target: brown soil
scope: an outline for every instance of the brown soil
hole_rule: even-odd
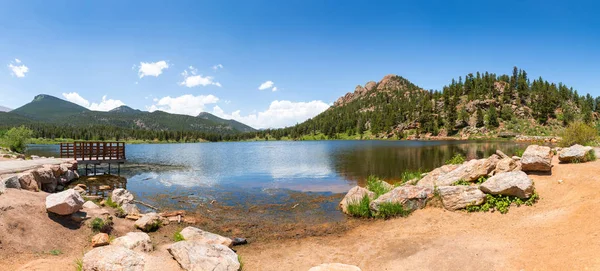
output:
[[[451,212],[438,208],[427,208],[416,212],[407,218],[401,218],[384,221],[372,221],[342,234],[322,237],[310,237],[297,240],[271,241],[251,244],[238,249],[247,270],[306,270],[321,263],[338,262],[357,265],[365,271],[375,270],[600,270],[600,258],[597,254],[600,249],[600,225],[597,221],[600,216],[600,162],[560,165],[556,162],[551,176],[531,176],[542,199],[533,206],[512,207],[508,214]],[[562,185],[557,180],[565,180]]]

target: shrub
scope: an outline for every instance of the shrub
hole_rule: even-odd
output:
[[[173,238],[173,239],[175,242],[184,241],[185,239],[181,233],[181,231],[178,231],[174,233]]]
[[[386,185],[385,181],[384,181],[380,179],[375,176],[372,175],[367,178],[367,182],[366,187],[368,190],[374,192],[376,196],[374,197],[376,198],[390,191],[389,186]]]
[[[96,232],[109,233],[112,229],[112,227],[113,223],[111,218],[110,217],[106,220],[105,220],[101,218],[96,218],[91,221],[91,226],[92,230]]]
[[[410,211],[404,209],[403,205],[399,203],[383,203],[379,205],[379,209],[378,211],[374,216],[378,218],[384,218],[384,219],[397,216],[405,217],[409,215]]]
[[[113,201],[111,197],[108,197],[105,203],[108,206],[112,208],[117,208],[119,207],[117,203]]]
[[[452,186],[464,185],[468,185],[467,186],[471,184],[471,183],[463,179],[461,179],[457,181],[452,184]]]
[[[446,164],[452,164],[457,165],[461,164],[465,162],[465,158],[462,154],[458,153],[457,153],[450,159],[446,161]]]
[[[590,145],[595,142],[598,135],[598,131],[594,128],[584,123],[580,122],[574,122],[567,127],[563,132],[562,136],[562,140],[559,144],[564,147],[568,147],[576,144],[585,145]]]
[[[524,205],[531,206],[539,200],[539,195],[535,191],[531,197],[524,201],[518,197],[497,195],[493,195],[487,194],[485,202],[481,205],[471,205],[466,207],[467,212],[483,212],[492,211],[496,210],[502,214],[508,213],[510,206],[514,203],[518,207]]]
[[[33,135],[33,131],[23,126],[20,127],[12,128],[5,134],[6,143],[11,151],[22,153],[25,151],[27,143]]]
[[[370,203],[370,199],[366,194],[360,201],[356,202],[352,202],[348,204],[347,208],[348,212],[351,216],[358,217],[368,218],[371,217]]]

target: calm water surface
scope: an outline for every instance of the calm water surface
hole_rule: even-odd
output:
[[[403,172],[409,170],[417,170],[428,171],[440,166],[455,154],[460,153],[469,158],[487,157],[499,149],[510,155],[523,146],[513,142],[500,141],[495,142],[455,141],[314,141],[294,142],[282,141],[280,142],[236,142],[181,144],[151,144],[127,145],[126,153],[128,161],[120,174],[128,179],[126,187],[138,196],[155,204],[171,204],[177,207],[180,197],[192,198],[198,203],[215,200],[238,206],[249,206],[257,204],[276,204],[294,200],[290,193],[305,192],[310,195],[330,195],[334,193],[344,193],[357,184],[363,185],[366,178],[370,175],[377,175],[391,182],[397,181]],[[34,145],[27,151],[31,154],[47,156],[59,156],[57,145]],[[340,213],[335,210],[337,202],[328,202],[321,206],[323,213]],[[168,195],[160,198],[156,195]]]

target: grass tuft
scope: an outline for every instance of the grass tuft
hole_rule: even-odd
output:
[[[409,181],[414,180],[416,179],[417,181],[420,180],[423,172],[420,169],[416,171],[406,171],[401,174],[401,183],[403,184]]]
[[[50,255],[57,256],[63,253],[61,251],[57,249],[52,249],[54,250],[50,250],[49,253]]]
[[[372,216],[370,208],[370,199],[366,194],[361,200],[357,202],[353,202],[349,203],[347,207],[348,213],[352,216],[357,217],[368,218]]]
[[[76,271],[82,271],[83,269],[83,260],[81,258],[74,260]]]
[[[181,231],[178,231],[173,234],[173,239],[175,242],[184,241],[185,239],[181,233]]]
[[[446,164],[450,164],[457,165],[463,164],[465,162],[465,158],[462,154],[458,153],[457,153],[450,159],[446,161]]]
[[[111,197],[108,197],[105,203],[108,206],[112,208],[117,208],[120,206],[115,202],[113,201]]]
[[[474,205],[467,206],[465,209],[469,212],[478,212],[497,211],[502,214],[506,214],[508,212],[511,205],[514,204],[518,207],[522,205],[531,206],[537,202],[540,198],[535,190],[531,197],[524,201],[518,197],[497,195],[486,195],[486,199],[484,203],[478,206]]]
[[[375,193],[375,198],[377,198],[382,195],[390,191],[390,189],[388,185],[386,185],[385,181],[384,181],[380,179],[375,176],[372,175],[367,178],[367,182],[366,187],[369,191],[371,191]]]
[[[374,217],[386,219],[392,217],[400,216],[401,217],[405,217],[409,215],[410,211],[403,209],[405,208],[401,205],[403,204],[395,203],[383,203],[379,205],[379,209],[378,211],[374,216]]]
[[[469,186],[472,183],[470,182],[469,182],[463,179],[461,179],[457,181],[453,183],[452,182],[452,186],[456,186],[465,185]]]

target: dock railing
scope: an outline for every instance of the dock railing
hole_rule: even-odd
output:
[[[125,142],[74,142],[72,143],[60,143],[60,154],[61,158],[70,158],[82,162],[86,161],[93,162],[104,162],[108,163],[113,162],[120,162],[126,160],[125,151]]]

